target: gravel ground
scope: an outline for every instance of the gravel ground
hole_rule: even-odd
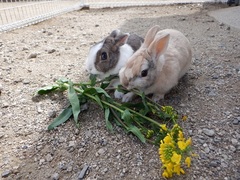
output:
[[[86,10],[69,13],[35,25],[6,33],[0,35],[0,55],[1,59],[0,72],[0,118],[0,179],[82,179],[81,175],[85,173],[85,179],[91,180],[112,179],[161,179],[161,165],[158,155],[158,147],[148,144],[142,144],[137,138],[130,134],[126,134],[121,128],[115,127],[114,133],[109,132],[106,128],[102,111],[93,104],[79,118],[82,126],[77,130],[72,120],[50,132],[45,129],[53,119],[68,103],[65,94],[54,94],[50,96],[34,97],[34,94],[38,88],[51,84],[60,77],[66,77],[75,82],[84,81],[89,78],[83,67],[90,46],[104,37],[114,29],[120,29],[125,32],[133,32],[143,36],[150,27],[157,24],[163,28],[175,28],[186,34],[192,44],[194,53],[193,64],[187,75],[180,82],[166,97],[162,104],[172,106],[181,114],[187,114],[190,118],[182,124],[184,130],[193,140],[193,150],[200,156],[193,159],[192,166],[183,176],[176,176],[175,179],[198,179],[235,180],[240,179],[240,80],[240,35],[240,31],[218,21],[207,15],[210,10],[228,7],[224,5],[194,4],[172,6],[105,9],[93,10]]]

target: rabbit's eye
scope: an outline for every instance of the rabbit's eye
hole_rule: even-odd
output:
[[[141,72],[141,76],[144,77],[146,77],[148,74],[148,70],[146,70],[148,69],[144,70]]]
[[[106,52],[102,52],[101,55],[101,60],[107,60],[107,53]]]

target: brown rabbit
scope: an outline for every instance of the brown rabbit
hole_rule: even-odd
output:
[[[98,43],[92,46],[89,51],[88,57],[86,61],[86,67],[87,71],[91,74],[96,74],[99,79],[103,79],[111,75],[118,75],[120,69],[125,65],[128,58],[140,47],[143,42],[143,38],[135,34],[123,33],[118,30],[113,30],[111,34]],[[110,82],[109,88],[113,87],[117,87],[120,83],[119,79],[115,79]],[[119,92],[116,90],[114,94],[115,98],[122,98],[123,94],[123,93]]]
[[[188,70],[191,64],[192,60],[192,55],[191,46],[188,40],[182,33],[178,31],[173,29],[169,29],[161,30],[159,26],[154,26],[146,34],[144,42],[138,51],[135,52],[128,60],[125,66],[120,70],[119,75],[121,84],[129,90],[136,88],[142,91],[146,94],[153,94],[153,100],[156,101],[163,99],[165,94],[178,83],[178,81]],[[129,101],[133,98],[133,93],[130,92],[124,95],[122,99],[123,103]]]
[[[135,34],[133,34],[123,33],[118,30],[113,30],[111,34],[98,43],[94,45],[90,48],[88,56],[86,62],[86,68],[89,73],[92,74],[98,75],[99,79],[103,79],[111,75],[118,75],[120,69],[125,65],[127,60],[141,45],[143,41],[143,38]]]

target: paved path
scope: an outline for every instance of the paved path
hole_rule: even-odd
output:
[[[223,24],[227,24],[233,27],[240,29],[240,6],[234,6],[236,7],[231,7],[217,10],[215,11],[209,12],[209,15],[214,17],[214,18],[220,22],[225,23]]]

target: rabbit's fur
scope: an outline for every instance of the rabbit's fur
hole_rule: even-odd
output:
[[[139,36],[135,34],[123,33],[119,31],[121,30],[113,30],[110,35],[105,38],[101,41],[91,47],[85,64],[86,66],[86,70],[91,74],[98,75],[96,76],[100,79],[104,79],[109,76],[112,75],[118,75],[119,71],[126,63],[126,62],[131,55],[140,47],[144,40]],[[114,79],[116,80],[112,80],[108,88],[112,88],[112,87],[116,88],[120,83],[119,79]],[[116,91],[115,91],[114,95],[117,99],[122,97],[123,93]]]
[[[140,48],[129,58],[125,66],[120,70],[119,75],[121,84],[129,90],[136,88],[142,91],[146,94],[153,94],[153,100],[156,101],[163,99],[165,94],[178,83],[178,80],[186,73],[190,66],[192,61],[192,55],[191,46],[188,40],[182,33],[178,31],[173,29],[169,29],[161,30],[159,26],[154,26],[146,34],[144,42]],[[133,97],[133,93],[129,93],[124,95],[122,101],[130,101]]]

